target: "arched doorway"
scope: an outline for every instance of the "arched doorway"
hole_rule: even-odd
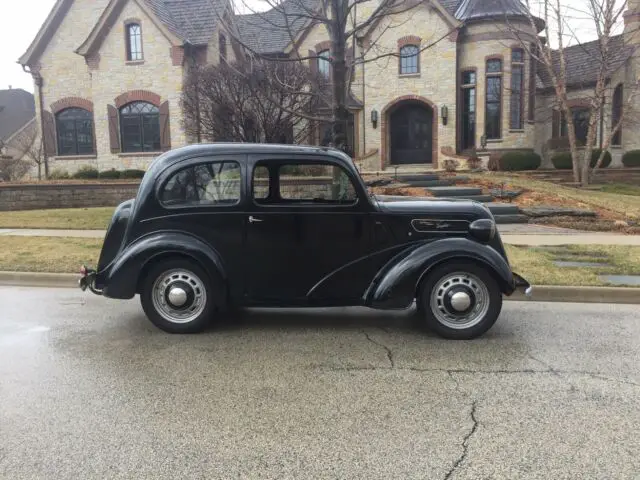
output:
[[[434,136],[433,126],[434,114],[433,109],[427,104],[416,101],[406,101],[396,106],[389,114],[389,131],[390,147],[389,152],[391,164],[416,164],[433,162]]]

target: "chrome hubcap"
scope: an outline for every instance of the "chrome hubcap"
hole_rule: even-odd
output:
[[[490,300],[489,291],[484,282],[474,275],[466,272],[457,272],[445,276],[437,282],[431,293],[430,306],[435,317],[442,325],[455,329],[466,329],[474,326],[481,322],[488,312]]]
[[[152,297],[153,306],[161,317],[170,322],[183,324],[196,320],[202,313],[206,307],[207,299],[206,289],[202,280],[192,272],[181,269],[168,271],[159,276],[154,283]]]
[[[451,305],[456,311],[461,312],[467,310],[470,306],[472,301],[470,295],[465,292],[459,291],[451,295]]]
[[[187,301],[187,292],[183,289],[178,287],[174,287],[169,291],[168,296],[168,300],[170,304],[176,307],[182,307]]]

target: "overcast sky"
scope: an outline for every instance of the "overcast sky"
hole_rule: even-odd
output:
[[[33,91],[33,83],[30,75],[24,72],[21,66],[16,63],[18,58],[25,52],[41,26],[56,0],[0,0],[0,17],[3,21],[0,30],[0,75],[0,89],[6,89],[10,85],[14,88],[23,88],[29,91]],[[583,24],[579,30],[583,41],[591,37],[589,28]],[[577,4],[586,0],[571,0],[570,4]]]

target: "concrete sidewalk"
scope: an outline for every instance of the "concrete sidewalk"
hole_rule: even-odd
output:
[[[508,224],[498,226],[505,244],[531,246],[577,244],[584,245],[602,244],[607,245],[625,245],[640,246],[640,235],[626,235],[602,232],[581,232],[558,228],[534,225]],[[94,238],[103,239],[106,232],[102,230],[64,230],[42,229],[0,229],[0,236],[34,236],[57,237]]]

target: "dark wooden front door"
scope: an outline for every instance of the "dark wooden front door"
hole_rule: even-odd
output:
[[[433,112],[431,108],[417,104],[409,104],[400,107],[390,115],[391,164],[403,164],[432,163],[433,129]]]

